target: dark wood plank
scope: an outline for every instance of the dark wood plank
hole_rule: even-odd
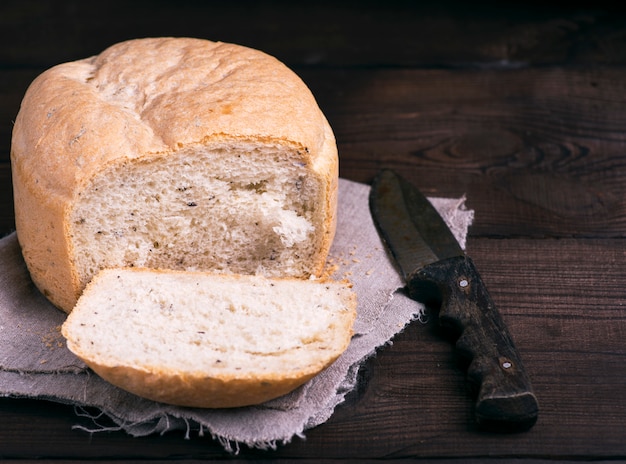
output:
[[[7,70],[0,67],[0,163],[9,161],[9,156],[13,124],[18,113],[22,99],[27,88],[35,77],[39,74],[40,70],[17,70],[13,69]]]
[[[177,2],[140,0],[131,2],[115,0],[93,4],[79,0],[52,1],[44,0],[5,0],[0,7],[0,43],[11,45],[0,48],[0,63],[15,67],[47,67],[61,62],[89,56],[118,41],[144,36],[183,35],[237,43],[261,49],[292,65],[323,66],[340,66],[517,67],[529,65],[607,63],[614,64],[626,62],[626,40],[619,17],[611,13],[615,2],[601,1],[569,2],[564,9],[557,1],[533,2],[514,2],[441,0],[437,2],[414,2],[402,0],[333,2],[326,0],[311,2],[268,1],[206,2],[185,0]]]
[[[0,162],[0,238],[15,230],[12,183],[10,167],[9,163],[4,162]]]
[[[483,236],[624,236],[626,217],[623,170],[626,139],[623,130],[626,121],[625,70],[621,68],[581,69],[546,68],[509,71],[390,70],[347,70],[335,71],[303,70],[301,74],[312,89],[335,130],[339,146],[341,176],[367,183],[381,167],[391,167],[402,171],[428,194],[438,196],[459,196],[467,193],[468,205],[476,210],[478,217],[471,234]]]
[[[527,434],[495,436],[478,432],[471,427],[471,405],[463,377],[456,368],[452,350],[426,327],[416,324],[396,338],[393,346],[380,352],[370,365],[369,381],[360,399],[352,408],[341,409],[326,428],[315,432],[336,436],[336,443],[344,442],[364,426],[372,441],[354,443],[354,451],[365,457],[374,452],[384,452],[386,457],[482,456],[486,451],[491,456],[545,457],[549,455],[572,459],[584,455],[596,458],[626,456],[626,446],[621,424],[624,419],[626,375],[623,341],[626,325],[623,309],[623,292],[617,290],[623,279],[621,240],[503,240],[479,239],[470,241],[468,251],[473,255],[513,335],[531,375],[541,407],[540,420]],[[390,413],[393,417],[393,424],[388,423]]]
[[[76,425],[88,427],[93,426],[91,422],[76,415],[72,407],[44,401],[4,398],[0,400],[0,436],[4,437],[0,449],[0,457],[19,459],[54,459],[69,460],[82,458],[87,459],[164,459],[176,457],[181,458],[193,456],[197,459],[204,459],[227,456],[222,447],[208,437],[185,440],[183,432],[145,438],[135,438],[120,432],[89,433],[71,429]],[[29,430],[27,436],[22,432]]]
[[[363,367],[361,385],[326,423],[306,433],[306,440],[297,439],[273,452],[254,452],[243,449],[240,458],[267,457],[279,459],[478,458],[486,455],[511,459],[595,459],[626,458],[624,427],[626,404],[626,354],[623,349],[626,321],[623,309],[623,247],[620,239],[594,240],[566,239],[557,240],[499,239],[471,239],[467,250],[474,258],[517,344],[533,382],[541,407],[540,419],[532,430],[523,434],[497,435],[477,431],[472,424],[472,401],[463,373],[457,366],[452,346],[438,335],[433,325],[415,323],[394,339],[394,344],[381,350]],[[89,435],[70,428],[77,420],[69,407],[24,401],[0,400],[0,436],[14,438],[2,446],[7,457],[32,457],[33,442],[38,450],[47,449],[45,458],[94,457],[108,458],[115,456],[131,459],[175,457],[203,458],[224,456],[221,450],[207,437],[184,440],[181,433],[135,439],[120,432]],[[28,429],[28,436],[12,431]]]

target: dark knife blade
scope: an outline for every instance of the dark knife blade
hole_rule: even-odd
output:
[[[477,388],[475,415],[479,425],[489,429],[504,431],[527,430],[535,424],[538,416],[538,403],[516,347],[473,262],[463,251],[451,231],[429,200],[407,181],[392,171],[384,170],[376,177],[372,185],[369,201],[371,213],[380,235],[404,276],[410,298],[430,306],[439,306],[439,323],[454,336],[459,354],[469,361],[467,372],[468,378]]]

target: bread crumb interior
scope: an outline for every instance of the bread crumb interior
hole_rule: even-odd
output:
[[[99,270],[107,268],[142,267],[178,270],[208,270],[226,273],[308,277],[312,271],[308,266],[320,244],[321,237],[315,238],[315,224],[324,223],[318,205],[323,204],[321,181],[314,177],[306,165],[305,158],[294,149],[280,144],[230,141],[183,149],[177,152],[110,166],[99,172],[81,192],[70,215],[70,235],[81,285],[86,285]]]
[[[68,320],[67,334],[80,353],[90,352],[89,357],[107,365],[131,365],[149,370],[170,369],[177,371],[210,373],[215,371],[252,376],[261,372],[297,371],[325,360],[340,348],[349,329],[350,318],[346,314],[349,288],[336,283],[326,285],[312,282],[242,276],[229,278],[224,276],[200,277],[196,274],[139,272],[124,270],[110,270],[102,274],[88,290],[87,302],[79,305]]]

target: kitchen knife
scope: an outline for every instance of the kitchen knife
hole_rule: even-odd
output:
[[[472,261],[462,250],[454,236],[437,211],[421,193],[407,181],[392,171],[384,170],[373,181],[369,199],[371,213],[383,241],[396,262],[406,282],[409,297],[430,307],[439,306],[439,322],[456,340],[457,353],[469,362],[467,369],[468,380],[477,388],[475,415],[477,423],[484,428],[506,431],[525,431],[535,424],[538,414],[538,403],[527,374],[508,330],[495,306]]]

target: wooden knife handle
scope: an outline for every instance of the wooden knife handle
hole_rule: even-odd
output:
[[[478,387],[475,409],[476,420],[481,427],[502,431],[523,431],[533,426],[538,417],[538,404],[529,379],[510,334],[479,275],[471,259],[463,255],[437,262],[415,272],[408,279],[409,294],[413,299],[431,304],[434,298],[440,302],[439,321],[443,328],[448,330],[457,338],[456,345],[459,354],[469,361],[467,373],[468,379]]]

